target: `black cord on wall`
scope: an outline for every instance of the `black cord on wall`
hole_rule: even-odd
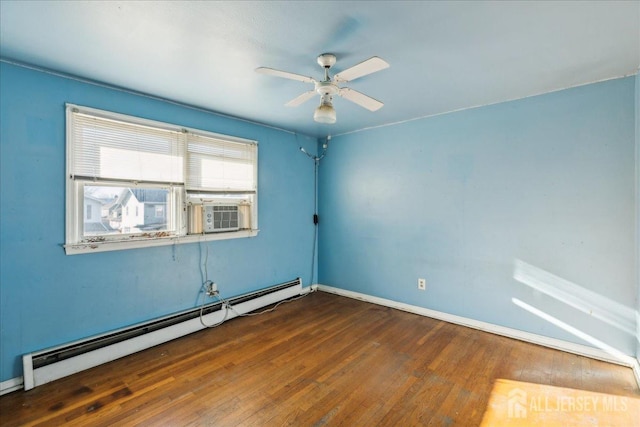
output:
[[[315,274],[315,265],[317,240],[319,219],[318,212],[318,171],[320,162],[326,154],[331,137],[329,134],[323,144],[323,151],[319,156],[315,156],[309,153],[301,146],[299,146],[300,151],[307,155],[311,159],[314,161],[314,207],[313,220],[314,228],[312,252],[311,273],[309,284],[313,284],[313,278]]]

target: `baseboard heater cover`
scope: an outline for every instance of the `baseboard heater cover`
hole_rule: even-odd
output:
[[[166,342],[206,328],[200,322],[200,306],[160,318],[129,327],[66,344],[23,355],[24,389],[29,390],[35,387]],[[236,313],[244,314],[303,293],[301,278],[291,281],[227,299],[234,309],[227,312],[227,320],[237,317]],[[206,324],[215,324],[222,321],[225,316],[220,302],[204,306],[203,319]]]

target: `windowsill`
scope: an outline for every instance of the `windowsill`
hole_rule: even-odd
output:
[[[214,233],[167,237],[152,239],[142,239],[126,241],[110,241],[70,244],[63,245],[66,255],[71,255],[132,249],[139,248],[191,243],[241,238],[254,237],[258,235],[259,230],[240,230],[242,231]]]

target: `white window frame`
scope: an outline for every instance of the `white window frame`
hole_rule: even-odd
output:
[[[257,187],[258,159],[258,145],[257,141],[189,128],[185,127],[72,104],[66,104],[66,227],[64,248],[67,255],[128,249],[217,240],[253,237],[259,233],[258,224],[258,191]],[[197,135],[234,143],[251,144],[255,145],[255,151],[253,168],[254,190],[250,196],[250,228],[236,231],[202,234],[188,234],[188,225],[187,205],[193,198],[187,193],[186,186],[188,143],[183,143],[184,177],[182,182],[170,183],[138,182],[131,180],[101,178],[75,177],[72,173],[74,140],[71,122],[73,113],[79,113],[137,125],[179,132],[187,138],[191,135]],[[170,190],[170,200],[165,209],[165,214],[171,218],[168,226],[171,230],[167,232],[122,234],[99,236],[84,236],[84,185],[124,187],[161,188]]]

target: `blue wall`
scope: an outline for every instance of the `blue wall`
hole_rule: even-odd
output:
[[[305,285],[310,282],[313,233],[313,162],[298,150],[299,144],[314,152],[316,140],[142,96],[36,71],[0,62],[0,381],[22,375],[20,355],[198,305],[204,246],[209,248],[208,271],[227,297],[301,276]],[[640,350],[633,336],[606,325],[514,280],[514,264],[518,259],[626,306],[640,308],[640,287],[634,229],[640,222],[634,211],[640,197],[635,168],[640,166],[640,76],[635,76],[333,138],[329,151],[320,166],[319,282],[329,285],[575,342],[584,342],[512,304],[513,297],[534,305],[630,355]],[[259,235],[255,238],[71,256],[64,255],[64,106],[67,102],[259,140]],[[427,292],[417,291],[416,278],[427,278]]]
[[[0,67],[0,157],[1,161],[0,224],[0,381],[22,375],[20,356],[24,353],[67,342],[196,306],[202,281],[200,265],[205,246],[209,248],[208,277],[217,282],[223,296],[232,296],[299,277],[307,286],[310,282],[313,232],[313,162],[298,150],[299,143],[312,153],[316,147],[316,140],[166,102],[24,68],[1,62]],[[259,235],[254,238],[160,247],[92,254],[66,256],[61,246],[65,237],[65,106],[67,102],[260,141],[259,142]]]
[[[472,109],[335,137],[320,169],[320,210],[319,283],[583,344],[581,340],[513,304],[514,297],[548,313],[629,355],[636,351],[634,335],[605,324],[513,279],[515,264],[519,260],[577,285],[576,289],[592,291],[634,310],[637,290],[635,263],[635,133],[634,78],[624,78],[481,108]],[[427,291],[417,291],[417,277],[427,278]]]
[[[640,71],[636,74],[635,81],[635,98],[636,148],[636,235],[636,274],[637,286],[636,309],[636,357],[640,363]]]

